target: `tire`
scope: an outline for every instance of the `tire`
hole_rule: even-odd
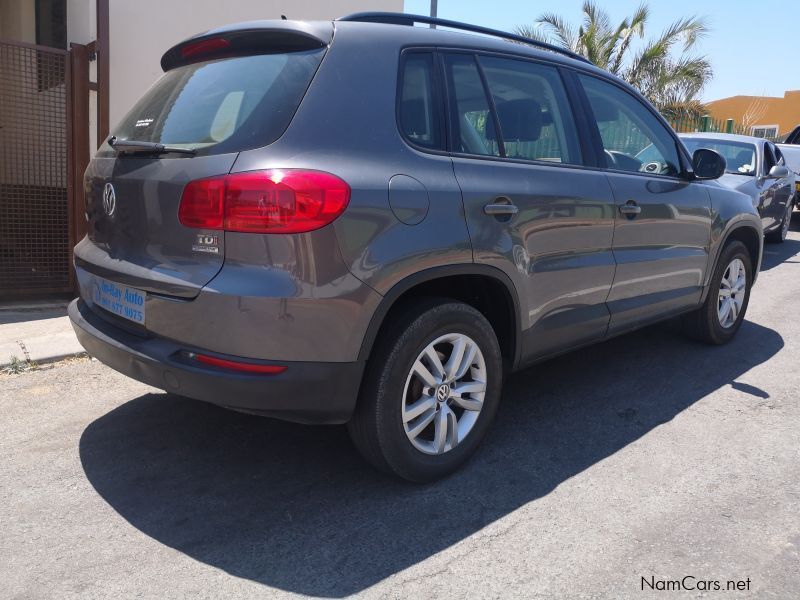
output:
[[[377,468],[412,482],[427,482],[441,478],[455,471],[475,452],[494,418],[500,399],[503,372],[501,352],[495,332],[484,316],[471,306],[446,299],[424,299],[407,305],[393,316],[389,327],[381,333],[368,363],[355,413],[347,427],[351,438],[362,455]],[[422,352],[432,348],[443,369],[448,367],[457,346],[466,348],[459,363],[462,369],[453,368],[449,376],[438,376],[432,357]],[[482,376],[485,384],[483,393],[479,391]],[[477,348],[472,356],[470,342]],[[424,378],[437,387],[424,384]],[[449,381],[453,387],[440,385]],[[453,379],[463,369],[461,377]]]
[[[765,240],[771,243],[783,243],[787,237],[791,222],[793,207],[792,203],[789,203],[779,226],[774,230],[766,234],[765,235]]]
[[[719,345],[727,343],[735,336],[741,325],[748,306],[753,277],[750,255],[745,245],[738,241],[731,241],[723,249],[717,262],[706,300],[700,308],[683,316],[683,323],[687,334],[693,338],[711,344]],[[726,289],[731,289],[731,284],[723,285],[723,278],[729,280],[735,262],[738,261],[744,276],[743,286],[737,294],[731,294],[731,302],[738,307],[735,318],[727,311],[724,324],[721,315],[723,298]],[[734,288],[739,287],[734,280]]]

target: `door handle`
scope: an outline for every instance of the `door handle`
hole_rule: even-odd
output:
[[[625,204],[619,206],[619,212],[622,214],[632,218],[641,213],[641,208],[634,200],[630,200]]]
[[[497,201],[488,204],[484,206],[484,214],[495,216],[515,215],[519,212],[519,208],[507,199],[497,199]]]

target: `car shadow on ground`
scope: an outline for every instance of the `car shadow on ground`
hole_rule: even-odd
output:
[[[762,260],[761,271],[767,271],[785,262],[794,263],[800,262],[800,257],[796,256],[800,253],[800,240],[791,237],[779,244],[764,242],[764,254]],[[794,211],[790,229],[791,232],[800,232],[800,212]]]
[[[437,484],[418,486],[395,481],[367,467],[351,446],[343,427],[308,427],[248,416],[166,394],[148,394],[127,402],[91,423],[80,438],[80,456],[85,473],[96,490],[122,517],[148,536],[193,558],[235,575],[296,593],[337,598],[356,593],[467,538],[490,523],[551,492],[558,485],[632,443],[720,387],[733,384],[738,377],[778,353],[784,342],[777,332],[746,321],[735,341],[725,347],[710,347],[686,340],[672,321],[558,358],[509,378],[497,420],[478,454],[460,472]],[[741,403],[761,402],[765,392],[741,383]]]

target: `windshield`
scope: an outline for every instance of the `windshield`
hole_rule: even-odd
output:
[[[756,172],[756,144],[715,139],[691,138],[681,137],[683,142],[692,155],[696,149],[703,148],[712,150],[723,156],[726,160],[726,173],[753,176]]]
[[[324,49],[309,51],[236,57],[193,64],[170,70],[153,86],[125,117],[113,133],[118,139],[159,143],[170,146],[198,150],[199,154],[216,154],[241,151],[270,144],[284,132],[297,108],[324,54]]]

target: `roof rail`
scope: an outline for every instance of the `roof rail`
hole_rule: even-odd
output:
[[[582,62],[593,64],[588,59],[572,51],[544,42],[507,32],[461,22],[433,17],[403,13],[383,12],[359,12],[335,19],[339,21],[349,21],[381,23],[412,26],[416,23],[420,23],[434,25],[497,37],[534,46],[543,49],[561,54]]]

